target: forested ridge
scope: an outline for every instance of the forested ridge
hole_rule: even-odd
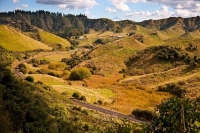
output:
[[[97,30],[110,30],[114,31],[116,23],[113,21],[109,19],[104,18],[102,19],[92,19],[86,18],[88,17],[83,14],[76,15],[70,14],[63,14],[58,12],[54,13],[47,11],[40,10],[35,12],[19,10],[14,11],[6,12],[1,12],[0,15],[0,24],[9,24],[15,27],[20,29],[21,31],[26,32],[34,31],[34,26],[35,26],[44,30],[55,34],[65,38],[72,36],[79,36],[89,32],[90,29]]]

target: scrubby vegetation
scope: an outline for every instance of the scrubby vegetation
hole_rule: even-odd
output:
[[[72,80],[83,80],[84,78],[88,78],[92,75],[91,74],[90,70],[84,67],[78,67],[80,68],[76,68],[73,70],[72,71],[69,76],[69,79]]]
[[[199,132],[199,97],[200,91],[198,87],[200,84],[199,71],[200,62],[199,45],[200,40],[198,28],[199,18],[187,19],[172,18],[161,20],[156,20],[146,21],[139,23],[127,20],[117,22],[107,19],[89,19],[83,14],[77,15],[56,13],[52,13],[42,10],[34,12],[17,10],[18,11],[0,13],[0,23],[5,25],[0,25],[0,45],[4,46],[0,48],[0,122],[0,132],[18,132],[22,133],[27,132],[61,133],[63,132],[78,133],[86,132],[90,133],[97,132],[113,133],[144,132],[153,132],[157,133],[168,132]],[[87,101],[83,104],[98,104],[100,108],[105,108],[126,114],[141,120],[145,124],[136,124],[129,121],[116,119],[109,116],[74,104],[74,102]],[[11,63],[16,76],[22,75],[27,78],[18,80],[9,70]],[[184,27],[178,23],[183,22]],[[166,99],[170,97],[177,97],[175,98]],[[152,109],[156,107],[156,112]]]
[[[158,91],[167,92],[168,92],[178,97],[184,97],[186,93],[186,89],[182,88],[178,85],[173,83],[169,83],[171,84],[167,84],[163,86],[159,86],[158,89]]]
[[[34,78],[32,76],[28,76],[24,79],[30,82],[34,82]]]
[[[76,66],[82,62],[86,60],[90,60],[91,59],[90,52],[91,54],[94,49],[89,50],[88,52],[84,53],[81,55],[77,55],[76,51],[75,53],[71,55],[71,58],[64,58],[60,61],[66,63],[67,66],[68,64],[69,68],[70,69],[71,69]]]
[[[132,111],[132,115],[136,118],[137,118],[141,120],[148,121],[152,121],[156,116],[156,115],[153,111],[138,109],[136,109]]]

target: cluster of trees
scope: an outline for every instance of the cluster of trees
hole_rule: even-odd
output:
[[[86,60],[92,59],[91,58],[90,53],[95,49],[91,49],[91,50],[84,54],[80,56],[81,55],[77,55],[76,51],[75,53],[71,55],[71,58],[64,58],[60,61],[63,62],[65,62],[67,66],[68,64],[69,68],[70,69],[71,69],[76,66],[80,63]]]
[[[32,59],[26,63],[32,64],[34,67],[38,67],[39,65],[43,65],[50,64],[50,62],[46,60],[41,60],[35,59]]]
[[[79,36],[89,32],[91,30],[89,29],[100,30],[115,30],[115,27],[116,23],[111,20],[107,19],[89,19],[83,14],[77,15],[57,13],[52,13],[47,11],[41,10],[35,12],[19,10],[17,10],[13,12],[1,12],[0,15],[0,23],[6,24],[10,24],[18,28],[23,31],[34,31],[34,26],[38,27],[46,31],[52,32],[62,37],[67,38],[73,36]]]
[[[46,101],[32,92],[38,87],[31,83],[25,81],[21,81],[17,79],[12,74],[10,70],[6,68],[6,66],[1,65],[0,69],[0,122],[1,120],[0,127],[0,132],[10,133],[14,132],[18,133],[19,132],[42,132],[46,133],[49,132],[56,132],[57,129],[53,126],[55,122],[52,117],[49,116],[49,109],[46,103],[44,102]]]
[[[199,123],[200,121],[200,103],[189,99],[171,98],[167,99],[164,99],[161,104],[157,106],[155,110],[157,113],[157,117],[155,117],[155,118],[148,127],[146,131],[148,133],[177,133],[175,132],[182,133],[199,133],[200,129]]]
[[[157,47],[159,50],[155,56],[156,56],[160,59],[173,62],[176,64],[178,63],[176,62],[181,62],[185,64],[190,64],[188,65],[196,66],[200,64],[200,59],[196,56],[192,56],[187,52],[183,51],[181,48],[177,47],[161,46]],[[186,47],[186,50],[197,50],[197,47],[192,45],[189,45],[187,49]]]
[[[161,86],[158,87],[158,91],[164,92],[168,92],[178,97],[184,97],[186,93],[186,89],[184,88],[183,88],[177,84],[173,83],[171,83]]]

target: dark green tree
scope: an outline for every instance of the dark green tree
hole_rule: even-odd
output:
[[[156,107],[156,109],[155,109],[158,115],[153,121],[151,124],[150,128],[151,129],[146,132],[155,133],[199,133],[200,129],[200,125],[199,127],[198,124],[200,121],[200,105],[198,102],[188,99],[170,98],[168,99],[164,99],[161,104]]]
[[[28,76],[24,79],[30,82],[34,82],[34,78],[32,76]]]

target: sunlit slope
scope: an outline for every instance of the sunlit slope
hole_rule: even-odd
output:
[[[118,74],[120,70],[123,70],[121,69],[126,67],[125,66],[124,62],[136,51],[144,49],[147,46],[143,44],[134,39],[133,35],[129,37],[127,37],[105,45],[103,45],[94,50],[91,56],[92,56],[92,59],[81,63],[81,65],[85,66],[89,66],[95,68],[95,74],[106,75],[113,75]]]
[[[39,41],[50,46],[50,47],[55,48],[57,47],[58,49],[58,45],[59,45],[63,46],[59,49],[66,50],[66,46],[67,47],[71,46],[70,42],[66,39],[60,37],[49,32],[47,32],[43,30],[37,28],[34,32],[26,32],[25,34],[30,37]]]
[[[5,49],[15,51],[26,51],[30,50],[39,49],[51,50],[52,49],[48,46],[42,43],[31,38],[26,36],[19,32],[14,29],[14,28],[6,26],[7,25],[0,25],[0,45],[2,45]]]
[[[166,44],[165,43],[170,41],[172,39],[177,38],[182,35],[185,34],[185,31],[179,27],[177,26],[176,25],[169,28],[165,30],[160,30],[144,28],[144,27],[137,25],[136,28],[137,26],[136,30],[136,34],[140,34],[143,35],[144,44],[151,46],[160,45]]]

